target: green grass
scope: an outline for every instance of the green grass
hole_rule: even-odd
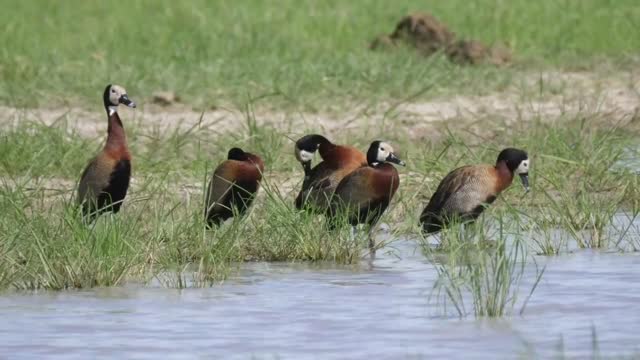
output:
[[[318,231],[318,219],[295,211],[292,207],[266,186],[263,192],[266,196],[247,218],[230,223],[211,231],[205,229],[200,201],[193,201],[189,207],[182,199],[167,191],[166,185],[148,178],[139,193],[133,193],[128,200],[127,207],[116,216],[105,215],[92,225],[85,224],[67,197],[52,196],[42,188],[28,189],[7,184],[0,186],[2,218],[0,225],[2,233],[0,240],[0,286],[22,289],[62,289],[120,285],[126,281],[147,284],[156,279],[166,286],[187,287],[209,286],[223,280],[239,262],[256,260],[279,261],[331,260],[340,263],[356,263],[364,252],[358,238],[351,240],[346,231],[332,232]]]
[[[272,102],[312,107],[343,102],[349,105],[354,100],[375,103],[381,99],[401,98],[428,90],[425,95],[456,92],[479,93],[501,88],[517,80],[519,71],[545,68],[586,69],[604,61],[619,64],[637,58],[640,40],[636,35],[640,27],[640,7],[635,0],[498,1],[490,0],[433,1],[403,0],[392,3],[370,0],[316,2],[289,0],[236,2],[193,0],[177,2],[138,1],[122,6],[73,0],[60,3],[4,0],[0,17],[0,41],[3,45],[0,58],[0,104],[54,107],[83,104],[93,109],[99,105],[101,88],[112,82],[126,86],[133,98],[148,99],[153,91],[174,90],[187,102],[202,108],[227,103],[242,104],[248,95],[272,95]],[[393,53],[372,53],[367,48],[369,41],[381,33],[390,33],[401,16],[413,11],[427,11],[433,13],[461,37],[473,37],[488,43],[505,42],[513,48],[518,62],[515,69],[506,70],[485,66],[473,68],[456,66],[439,57],[426,60],[408,51]]]
[[[508,233],[509,226],[502,216],[497,221],[497,230],[490,232],[485,230],[481,221],[474,226],[467,226],[463,234],[455,228],[441,234],[441,247],[435,250],[426,241],[422,243],[424,253],[435,265],[439,277],[434,286],[432,297],[439,301],[444,301],[444,309],[449,302],[459,317],[466,316],[469,312],[466,305],[469,300],[466,295],[470,293],[473,315],[477,317],[498,317],[513,314],[516,309],[516,305],[520,305],[519,314],[523,313],[529,298],[535,290],[545,270],[535,266],[535,275],[528,274],[527,265],[536,261],[531,258],[527,248],[527,240],[520,232]],[[519,301],[522,291],[521,282],[526,273],[535,280],[527,291],[528,295],[524,300]],[[444,249],[444,256],[439,256]]]
[[[37,289],[57,289],[120,285],[125,282],[154,283],[175,287],[209,286],[223,280],[245,261],[329,261],[344,264],[357,264],[368,255],[366,233],[351,239],[348,227],[327,232],[323,218],[294,211],[293,201],[301,182],[301,168],[291,153],[292,144],[280,130],[267,126],[256,126],[248,114],[246,127],[230,136],[221,135],[206,127],[162,132],[138,126],[128,127],[134,161],[134,181],[122,212],[116,216],[104,216],[93,226],[86,227],[78,218],[73,206],[75,184],[85,164],[100,146],[103,138],[83,138],[73,132],[64,121],[48,127],[35,122],[21,122],[0,134],[0,170],[4,175],[0,181],[0,288]],[[637,215],[639,200],[636,174],[623,168],[610,171],[626,149],[637,144],[633,125],[617,125],[592,115],[589,120],[564,118],[559,126],[532,122],[509,127],[496,125],[492,134],[482,142],[462,129],[450,128],[443,140],[415,144],[399,133],[389,132],[386,136],[409,165],[399,170],[402,176],[399,190],[382,222],[391,223],[394,238],[415,235],[418,230],[417,217],[441,178],[454,167],[470,163],[493,163],[500,149],[507,145],[526,148],[532,157],[531,192],[526,195],[517,181],[486,213],[487,219],[508,218],[508,234],[518,234],[527,253],[558,254],[570,247],[601,247],[632,251],[637,248],[637,229],[632,226],[613,233],[609,231],[613,214],[621,210]],[[247,216],[213,231],[205,230],[202,214],[203,189],[214,166],[223,159],[231,146],[240,146],[263,156],[267,161],[265,179],[255,204]],[[504,276],[515,276],[522,259],[510,260],[511,246],[498,246],[506,265],[492,264],[495,259],[488,255],[482,261],[483,276],[493,276],[491,271],[497,266]],[[504,294],[501,299],[480,306],[477,314],[497,315],[509,313]],[[344,133],[332,137],[337,143],[350,142],[364,149],[371,139]],[[454,244],[445,252],[463,258],[476,250]],[[551,232],[565,233],[564,247],[553,243]],[[476,290],[480,299],[486,299],[489,292],[510,290],[492,288]],[[598,243],[586,235],[592,231],[598,234]],[[476,237],[495,239],[481,231]]]
[[[136,154],[134,162],[134,181],[123,211],[116,216],[102,216],[96,223],[89,226],[83,223],[73,203],[77,178],[92,154],[78,148],[99,149],[101,139],[80,140],[79,135],[69,136],[67,123],[63,122],[50,126],[32,122],[23,122],[0,135],[0,143],[7,150],[0,155],[0,168],[5,176],[0,178],[0,211],[4,214],[0,221],[0,288],[33,289],[62,289],[121,285],[124,281],[148,284],[157,281],[164,286],[181,287],[209,286],[221,281],[242,261],[331,261],[348,264],[357,263],[364,254],[364,237],[351,238],[347,229],[330,232],[317,230],[325,226],[322,218],[295,211],[290,194],[281,193],[277,183],[280,173],[298,171],[299,166],[294,160],[279,155],[284,152],[291,153],[289,140],[272,129],[248,125],[245,131],[234,137],[218,137],[220,142],[204,140],[213,134],[205,129],[159,132],[131,127],[132,152]],[[214,166],[226,156],[226,150],[233,145],[239,145],[256,152],[273,164],[263,182],[259,197],[247,217],[210,231],[206,230],[202,213],[203,189]],[[70,158],[75,161],[57,161],[61,158]],[[172,155],[163,159],[162,153]],[[283,158],[279,163],[272,159]]]
[[[0,161],[2,165],[4,176],[12,176],[19,175],[27,177],[34,177],[51,176],[68,178],[75,177],[79,168],[86,165],[86,160],[87,149],[94,148],[96,152],[99,147],[78,135],[64,123],[48,126],[38,122],[31,122],[27,124],[23,122],[20,127],[0,135]],[[50,156],[55,153],[55,157]]]

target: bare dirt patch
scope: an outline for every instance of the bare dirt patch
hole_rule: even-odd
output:
[[[640,79],[631,77],[626,73],[601,75],[590,73],[573,73],[549,72],[524,76],[518,86],[513,86],[502,92],[479,96],[466,96],[458,95],[406,102],[389,101],[372,105],[355,105],[348,109],[327,107],[317,112],[280,111],[266,106],[254,108],[250,114],[243,110],[232,108],[218,108],[205,111],[196,111],[185,105],[160,106],[152,104],[143,104],[137,109],[121,108],[121,114],[126,128],[160,133],[174,130],[205,129],[216,134],[241,131],[251,126],[268,126],[293,137],[309,131],[342,136],[354,132],[370,134],[374,136],[392,131],[400,136],[406,136],[413,139],[438,138],[441,132],[435,131],[443,126],[468,129],[470,124],[479,128],[487,128],[494,120],[506,124],[532,120],[551,121],[573,118],[582,114],[599,114],[611,119],[638,118],[640,103]],[[0,130],[27,121],[36,121],[48,125],[65,123],[70,132],[88,137],[105,136],[107,125],[104,111],[89,111],[77,108],[27,109],[0,106]],[[545,89],[543,94],[538,91],[541,86]]]
[[[606,79],[587,73],[572,73],[550,72],[545,74],[532,75],[524,78],[520,88],[482,96],[454,96],[427,102],[418,102],[403,104],[397,109],[400,118],[411,131],[413,138],[439,138],[439,133],[435,131],[443,124],[453,129],[461,129],[478,134],[490,132],[492,125],[510,126],[520,122],[537,121],[548,123],[559,122],[574,119],[578,117],[599,117],[611,124],[621,124],[640,119],[640,79],[634,79],[622,74],[610,75]],[[542,84],[547,90],[543,95],[535,92]]]

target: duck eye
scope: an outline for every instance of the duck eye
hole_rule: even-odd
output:
[[[111,89],[111,92],[114,93],[115,93],[115,89]]]

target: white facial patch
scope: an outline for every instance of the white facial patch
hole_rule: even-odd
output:
[[[376,159],[380,162],[385,162],[388,157],[390,153],[393,153],[393,149],[388,143],[382,142],[381,142],[378,148],[377,158]]]
[[[315,152],[309,152],[305,150],[301,150],[296,147],[295,155],[298,161],[301,162],[308,162],[313,160]]]
[[[515,171],[516,174],[527,174],[529,171],[529,159],[526,159],[521,162],[518,167]]]
[[[122,95],[126,94],[126,90],[122,87],[118,85],[112,85],[109,94],[109,100],[111,104],[117,106]]]

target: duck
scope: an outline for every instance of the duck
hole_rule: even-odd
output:
[[[500,194],[511,185],[515,175],[519,176],[526,192],[530,191],[528,177],[530,162],[527,152],[523,150],[514,148],[505,148],[499,153],[495,165],[483,164],[462,166],[448,173],[439,184],[435,192],[421,214],[420,219],[424,235],[428,235],[437,233],[454,221],[460,221],[464,223],[472,223],[479,217],[488,206],[493,203]]]
[[[105,89],[103,95],[103,102],[108,121],[107,138],[103,148],[87,165],[81,175],[79,183],[77,200],[82,210],[83,218],[91,220],[106,212],[118,213],[127,194],[131,176],[131,155],[128,148],[125,130],[117,109],[121,104],[132,108],[137,106],[128,96],[126,91],[122,86],[109,84]]]
[[[385,211],[399,186],[399,178],[398,171],[392,164],[406,166],[405,162],[397,157],[392,146],[384,141],[376,140],[371,143],[367,153],[367,165],[360,167],[343,178],[336,188],[328,213],[331,226],[335,228],[335,222],[340,214],[344,214],[347,218],[350,225],[355,227],[360,224],[366,224],[371,230]],[[373,248],[373,239],[369,236],[369,246]]]
[[[227,159],[218,165],[214,171],[210,180],[205,200],[205,217],[208,227],[213,228],[235,215],[242,216],[251,205],[260,186],[264,169],[264,163],[260,156],[245,151],[235,146],[228,151]]]
[[[351,146],[334,144],[325,137],[318,134],[308,134],[295,142],[295,157],[301,164],[305,174],[302,187],[295,200],[295,207],[299,210],[305,209],[319,213],[324,213],[329,206],[331,198],[336,188],[342,179],[356,169],[367,164],[366,155],[356,148]],[[312,168],[311,164],[316,151],[320,154],[323,161]]]

